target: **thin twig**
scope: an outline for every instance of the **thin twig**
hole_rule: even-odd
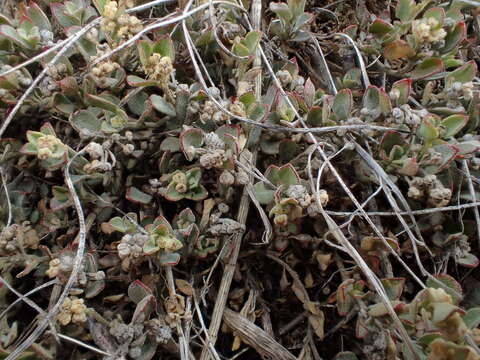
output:
[[[21,297],[19,297],[8,306],[0,315],[0,319],[1,319],[7,314],[10,309],[18,303],[18,302],[23,301],[23,297],[26,297],[27,297],[49,286],[56,284],[58,282],[55,278],[54,280],[49,281],[33,289],[26,293]]]
[[[81,341],[68,336],[58,333],[58,337],[65,340],[75,344],[84,348],[106,356],[112,357],[113,355],[95,347],[91,345],[85,343]]]
[[[2,285],[6,286],[8,290],[15,294],[18,298],[17,300],[21,300],[34,309],[41,315],[45,315],[45,311],[41,308],[34,302],[30,299],[16,290],[12,285],[1,276],[0,277],[0,281]]]
[[[7,221],[5,226],[2,230],[2,233],[11,225],[12,221],[12,208],[9,193],[7,186],[7,180],[3,167],[0,166],[0,175],[2,183],[2,185],[5,195],[7,206],[8,215],[7,216]]]
[[[264,230],[262,236],[262,243],[259,245],[264,245],[270,243],[273,233],[272,227],[268,218],[268,217],[265,212],[256,198],[254,194],[253,187],[249,184],[247,184],[246,187],[248,193],[250,197],[250,199],[255,206],[256,207],[264,226]]]
[[[462,166],[466,175],[469,191],[472,198],[472,203],[476,203],[477,202],[475,190],[473,184],[472,179],[468,165],[467,160],[463,160],[462,162]],[[477,206],[476,205],[473,209],[476,222],[477,230],[478,243],[480,247],[480,216],[479,211]]]
[[[462,204],[443,207],[435,208],[429,208],[420,210],[404,211],[397,212],[379,211],[367,212],[365,213],[371,216],[396,216],[399,214],[403,216],[418,215],[426,215],[433,214],[439,212],[444,212],[453,211],[471,208],[480,206],[480,202],[471,202],[473,203]],[[358,211],[358,210],[351,212],[345,212],[326,210],[327,214],[334,216],[350,216]]]
[[[299,324],[307,317],[308,313],[307,311],[303,311],[303,312],[299,314],[293,319],[282,327],[280,329],[278,333],[281,336],[287,333],[288,333]]]
[[[385,238],[380,230],[375,230],[377,234],[380,234],[379,238],[380,238],[386,247],[389,251],[422,288],[425,288],[425,284],[420,280],[413,270],[408,266],[397,252],[393,249]],[[373,199],[377,192],[383,190],[383,186],[380,186],[377,190],[370,195],[364,203],[357,205],[357,209],[345,223],[338,228],[339,232],[346,224],[350,224],[357,212],[363,214],[365,213],[364,208],[368,203],[372,199]],[[341,150],[336,153],[328,157],[328,161],[329,162],[325,161],[320,168],[317,176],[315,189],[315,193],[318,193],[320,190],[320,181],[322,173],[325,167]],[[307,169],[309,174],[311,173],[311,157],[314,152],[310,152],[308,158],[308,165]],[[345,251],[344,247],[342,250]],[[376,228],[376,225],[373,226]]]
[[[403,217],[399,215],[400,210],[396,202],[391,193],[392,190],[402,202],[408,210],[409,206],[406,200],[401,192],[395,184],[391,180],[382,168],[370,157],[372,156],[357,144],[356,145],[357,151],[361,156],[375,172],[379,177],[381,181],[387,183],[389,186],[384,187],[384,192],[397,215],[397,217],[407,233],[411,241],[417,263],[424,276],[426,276],[444,289],[445,285],[427,271],[424,267],[422,262],[419,257],[416,245],[417,241],[421,245],[433,256],[433,255],[423,240],[423,238],[421,243],[415,236]],[[420,238],[421,236],[420,230],[413,216],[410,215],[416,231]],[[454,290],[451,291],[455,291],[456,296],[462,297],[459,293]]]
[[[194,291],[193,297],[195,309],[203,331],[205,335],[205,340],[208,346],[210,353],[213,357],[216,360],[220,360],[219,356],[210,337],[209,333],[205,325],[198,301],[197,296]]]

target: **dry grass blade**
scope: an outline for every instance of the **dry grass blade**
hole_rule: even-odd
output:
[[[369,153],[362,148],[358,143],[355,143],[355,148],[360,156],[383,182],[389,187],[384,189],[385,193],[388,199],[396,213],[398,218],[408,233],[411,239],[413,248],[415,252],[420,269],[424,269],[419,258],[416,243],[422,246],[431,254],[432,254],[428,247],[423,240],[419,227],[413,215],[409,215],[417,234],[420,239],[417,239],[406,224],[404,219],[398,214],[401,210],[391,195],[391,191],[394,192],[408,212],[411,212],[411,208],[402,193],[376,161],[372,157]],[[423,270],[422,271],[425,275],[427,273]]]
[[[376,276],[371,270],[358,252],[348,241],[335,223],[325,212],[322,206],[317,192],[315,198],[331,232],[339,242],[351,255],[367,277],[382,300],[395,323],[402,337],[414,358],[420,359],[411,340],[403,325],[394,310],[388,298],[382,285]],[[356,199],[353,195],[348,187],[341,178],[335,168],[330,162],[316,138],[310,132],[309,137],[316,145],[317,150],[344,190],[352,200],[379,237],[385,242],[387,241],[372,221],[365,213]],[[286,102],[290,107],[303,126],[306,127],[304,120],[298,113],[296,109],[286,95],[279,81],[275,75],[262,50],[262,57],[269,71],[281,93],[286,98]],[[311,171],[309,171],[312,184],[313,186],[313,180],[311,177]]]
[[[393,182],[386,173],[369,153],[362,148],[359,144],[355,142],[355,147],[357,151],[360,156],[368,165],[382,181],[386,183],[399,199],[409,214],[411,213],[411,209],[407,201],[400,190]],[[411,221],[414,225],[417,235],[419,239],[412,235],[415,242],[424,247],[431,255],[431,252],[423,240],[421,234],[420,230],[416,221],[414,217],[410,216]],[[401,211],[395,201],[392,205],[395,209],[395,212],[399,212]]]
[[[74,35],[72,35],[67,38],[59,42],[53,46],[44,51],[37,55],[30,58],[24,62],[20,64],[15,66],[8,70],[0,74],[0,76],[5,76],[33,63],[38,61],[44,58],[62,47],[68,43],[72,39]],[[100,17],[92,21],[96,27],[100,22]],[[92,23],[88,24],[91,25]]]
[[[308,311],[308,316],[309,326],[315,333],[320,340],[323,340],[325,335],[324,331],[324,327],[325,317],[323,312],[316,303],[312,302],[310,299],[308,292],[299,277],[298,273],[293,270],[290,266],[283,261],[278,258],[274,255],[270,253],[271,254],[267,254],[268,257],[279,264],[285,268],[293,280],[291,288],[300,302],[303,304],[304,309]]]
[[[309,34],[312,41],[319,54],[319,61],[318,61],[321,67],[321,74],[325,74],[327,78],[327,83],[329,91],[329,93],[336,95],[337,93],[337,89],[335,85],[335,83],[332,76],[327,64],[323,51],[316,37],[311,34]]]
[[[232,248],[225,266],[217,297],[213,311],[212,318],[209,329],[209,335],[213,343],[215,343],[222,319],[230,288],[233,278],[243,237],[243,233],[239,232],[233,236],[232,244]],[[245,188],[241,198],[237,218],[237,222],[244,224],[248,214],[250,200],[247,188]],[[209,350],[205,348],[203,349],[201,359],[206,360],[209,354]],[[252,161],[257,159],[254,157]]]
[[[358,47],[351,37],[346,34],[342,33],[337,33],[334,35],[339,36],[345,38],[352,46],[354,48],[359,67],[360,67],[365,88],[369,87],[370,86],[370,82],[366,69],[365,63],[363,59],[363,57]]]
[[[262,329],[251,322],[239,314],[227,308],[224,311],[224,318],[225,324],[241,337],[242,340],[252,346],[262,357],[281,360],[293,360],[297,359],[290,352],[277,342],[267,333]]]

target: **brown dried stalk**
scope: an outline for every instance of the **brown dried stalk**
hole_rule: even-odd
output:
[[[283,360],[294,360],[297,358],[280,344],[273,339],[268,333],[248,320],[238,313],[237,313],[227,308],[224,311],[224,320],[227,326],[231,329],[247,343],[253,347],[264,358]]]

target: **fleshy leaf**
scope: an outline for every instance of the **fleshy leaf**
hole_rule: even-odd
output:
[[[251,31],[246,35],[244,40],[243,43],[247,48],[248,49],[250,54],[253,54],[260,40],[261,36],[262,33],[258,31]]]
[[[307,123],[315,127],[320,127],[322,124],[322,108],[318,106],[313,106],[310,110],[307,115]]]
[[[384,53],[385,58],[391,61],[404,58],[411,57],[415,55],[414,49],[406,42],[402,40],[394,40],[385,46]]]
[[[473,307],[475,308],[470,308],[465,315],[463,319],[468,328],[471,329],[477,328],[480,324],[480,307]]]
[[[425,11],[425,12],[423,16],[424,19],[433,18],[438,21],[437,27],[434,29],[437,29],[443,26],[445,18],[445,11],[443,8],[437,7],[432,7]]]
[[[6,25],[0,25],[0,36],[3,36],[2,35],[12,41],[17,45],[23,48],[25,48],[30,49],[31,45],[19,35],[17,31],[12,26]]]
[[[295,185],[299,183],[300,178],[293,165],[289,163],[283,166],[278,170],[277,175],[277,180],[279,185],[289,186],[291,185]]]
[[[101,121],[91,112],[87,110],[81,110],[71,115],[70,121],[74,128],[85,135],[93,135],[96,133],[100,132],[101,128]]]
[[[439,58],[427,58],[420,63],[412,72],[411,75],[412,79],[417,80],[425,78],[444,71],[444,66],[443,61]]]
[[[279,3],[271,2],[269,5],[271,11],[273,12],[284,21],[286,22],[290,21],[293,17],[293,15],[290,9],[287,4],[283,3]]]
[[[447,302],[441,302],[432,304],[433,306],[433,314],[432,321],[434,324],[440,322],[444,321],[454,313],[459,311],[460,313],[461,309],[454,305]]]
[[[179,138],[180,142],[180,147],[185,156],[187,160],[192,161],[195,155],[195,149],[200,148],[203,144],[203,133],[201,129],[195,128],[190,129],[186,130],[181,133]]]
[[[457,114],[449,116],[441,121],[440,125],[446,129],[446,133],[442,137],[446,139],[455,136],[457,133],[461,131],[463,127],[467,124],[468,120],[469,119],[467,115]]]
[[[160,248],[156,241],[154,237],[150,236],[143,246],[143,253],[147,255],[151,255],[159,251],[161,249]]]
[[[343,282],[338,288],[336,294],[337,306],[337,310],[340,316],[344,316],[347,315],[354,303],[354,299],[350,296],[350,292],[352,288],[354,283],[354,279],[348,279]]]
[[[131,300],[135,303],[138,304],[144,298],[149,295],[152,295],[152,290],[146,285],[139,280],[136,280],[130,284],[128,288],[128,295],[130,299]]]
[[[179,138],[175,137],[166,137],[162,142],[160,145],[160,150],[165,151],[177,152],[180,151],[180,143]]]
[[[124,222],[122,218],[118,217],[113,217],[115,218],[110,219],[109,223],[111,227],[117,231],[121,232],[123,233],[127,231],[127,227]]]
[[[443,53],[447,53],[455,49],[466,37],[466,26],[465,22],[459,22],[453,29],[448,32],[444,40],[445,40],[445,45],[440,51]]]
[[[180,254],[176,253],[161,253],[159,257],[159,261],[160,265],[165,266],[173,266],[178,264],[181,258]]]
[[[127,82],[129,86],[136,87],[158,86],[158,82],[154,80],[147,80],[134,75],[131,75],[127,76]]]
[[[190,190],[185,194],[185,198],[194,201],[201,201],[207,198],[208,196],[208,192],[203,185],[200,185]]]
[[[152,51],[154,53],[158,53],[163,57],[167,57],[171,58],[173,63],[175,56],[175,49],[171,38],[169,37],[165,37],[156,41],[153,46]]]
[[[167,200],[172,201],[179,201],[183,199],[185,197],[183,193],[179,193],[176,189],[176,184],[172,183],[170,183],[167,188],[164,194],[163,195]]]
[[[39,6],[34,2],[30,2],[29,5],[25,8],[27,15],[39,29],[42,29],[51,30],[51,26],[50,22],[48,18]]]
[[[407,103],[411,92],[412,83],[412,79],[408,78],[407,79],[403,79],[396,82],[392,85],[392,91],[394,90],[398,91],[399,95],[398,99],[395,100],[396,104],[399,106]]]
[[[139,54],[140,61],[145,68],[148,65],[149,59],[153,52],[152,47],[152,42],[149,40],[141,40],[137,42],[137,50]]]
[[[351,110],[353,101],[352,93],[350,89],[341,89],[337,94],[334,99],[332,107],[332,111],[335,116],[336,120],[343,120],[347,119],[350,115]]]
[[[398,300],[400,297],[403,291],[405,285],[406,279],[404,278],[389,278],[387,279],[382,279],[381,281],[383,285],[390,300]]]
[[[447,274],[439,274],[427,279],[426,284],[428,287],[435,288],[443,288],[446,292],[452,296],[454,303],[458,303],[461,299],[457,294],[462,295],[463,291],[461,286],[454,278]]]
[[[108,100],[104,97],[90,94],[87,94],[86,98],[89,104],[102,109],[108,111],[112,113],[116,113],[119,108],[119,106],[112,102]]]
[[[305,9],[306,0],[287,0],[287,2],[288,6],[292,13],[294,18],[296,18],[300,16],[304,11]]]
[[[293,159],[294,157],[297,153],[299,148],[298,144],[294,141],[290,139],[284,139],[280,141],[279,146],[279,157],[282,162],[287,162]]]
[[[446,76],[446,80],[447,86],[454,82],[459,82],[464,83],[472,81],[476,75],[477,71],[477,66],[476,61],[472,60],[459,67],[450,73]]]
[[[266,188],[264,183],[262,182],[257,182],[253,187],[254,194],[259,203],[263,205],[267,205],[274,202],[275,191]]]
[[[127,200],[137,203],[141,204],[145,204],[145,205],[150,203],[152,199],[152,196],[141,191],[135,187],[130,187],[127,191],[125,196]]]
[[[394,28],[392,24],[381,19],[378,18],[373,21],[374,22],[370,25],[369,32],[377,36],[383,36],[391,32]]]
[[[147,320],[149,319],[151,313],[155,310],[156,306],[156,300],[154,296],[152,295],[148,295],[142,299],[137,305],[133,315],[132,318],[132,323],[142,323]]]
[[[382,114],[386,115],[390,113],[391,109],[391,104],[389,96],[385,92],[384,90],[380,89],[376,86],[370,85],[364,94],[363,101],[363,106],[370,110],[375,109],[379,109]]]
[[[152,104],[154,109],[160,112],[169,116],[175,117],[176,116],[176,112],[174,107],[169,103],[161,96],[155,95],[151,95],[150,97],[150,101]]]
[[[433,140],[438,138],[439,136],[439,132],[432,122],[427,119],[424,119],[417,131],[417,135],[419,136],[423,139],[427,141]]]
[[[414,0],[399,0],[396,7],[395,12],[396,17],[402,21],[403,22],[405,22],[411,20],[415,11],[415,4]]]
[[[470,253],[468,253],[463,256],[464,257],[457,258],[455,259],[457,264],[469,268],[475,268],[480,264],[480,260],[474,255]]]

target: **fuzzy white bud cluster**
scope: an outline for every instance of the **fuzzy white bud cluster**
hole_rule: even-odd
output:
[[[419,42],[423,42],[432,43],[438,42],[444,39],[446,35],[446,31],[441,27],[440,28],[438,20],[432,17],[424,19],[416,20],[412,22],[412,32],[414,36]]]

